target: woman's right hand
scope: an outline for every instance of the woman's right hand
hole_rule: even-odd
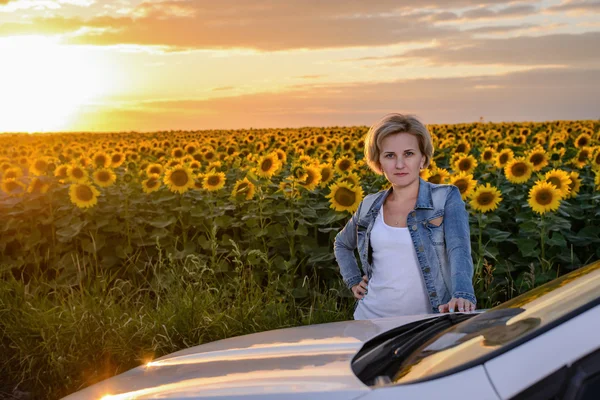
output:
[[[368,279],[367,275],[362,276],[362,281],[358,284],[353,286],[351,289],[355,298],[360,300],[364,298],[364,297],[367,293],[368,289],[367,287],[368,283]]]

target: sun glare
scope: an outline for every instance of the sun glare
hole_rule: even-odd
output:
[[[69,128],[69,123],[79,109],[87,102],[101,98],[111,86],[111,74],[106,62],[86,46],[71,46],[61,45],[57,39],[40,36],[29,36],[25,37],[10,37],[0,39],[0,53],[2,57],[0,64],[0,132],[35,132],[65,130]]]

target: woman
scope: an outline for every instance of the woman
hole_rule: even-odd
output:
[[[384,175],[391,184],[391,188],[365,197],[352,217],[335,238],[334,251],[344,281],[359,301],[354,314],[354,319],[366,319],[405,315],[444,312],[467,312],[475,310],[476,301],[472,284],[473,266],[471,255],[468,214],[458,188],[451,185],[433,184],[420,179],[419,171],[428,167],[433,155],[433,147],[430,134],[425,126],[413,116],[390,114],[371,127],[365,141],[365,161],[374,172]],[[357,248],[364,273],[362,277],[354,253]]]

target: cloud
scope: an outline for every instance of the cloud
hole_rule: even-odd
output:
[[[536,26],[532,24],[522,24],[518,25],[510,25],[490,26],[486,26],[468,29],[463,32],[481,34],[507,33],[507,32],[517,31],[525,29],[530,29]]]
[[[211,90],[213,91],[226,91],[233,90],[236,88],[233,86],[223,86],[219,87],[216,87]]]
[[[425,79],[384,83],[328,86],[307,84],[285,93],[263,93],[206,100],[195,100],[153,101],[108,111],[103,115],[81,114],[77,129],[116,130],[151,130],[270,127],[369,125],[388,112],[415,113],[427,123],[452,123],[476,121],[482,116],[488,121],[542,121],[564,119],[595,119],[599,117],[597,106],[600,99],[600,69],[540,69],[501,76],[482,76],[463,78]]]
[[[521,5],[510,6],[496,11],[489,8],[478,8],[464,12],[461,16],[461,19],[467,19],[471,20],[482,19],[493,19],[501,17],[513,18],[526,16],[536,12],[536,7],[532,5],[520,4]]]
[[[146,1],[131,9],[127,16],[105,16],[86,19],[80,18],[39,18],[25,24],[5,24],[0,26],[0,35],[21,34],[69,34],[68,43],[102,45],[129,44],[171,46],[177,48],[249,48],[269,51],[308,48],[329,48],[353,46],[373,46],[426,41],[461,34],[456,27],[438,26],[424,22],[414,15],[416,9],[423,16],[436,7],[470,7],[480,3],[476,0],[409,0],[401,2],[394,0],[358,1],[329,0],[325,2],[317,0],[294,1],[264,0],[249,2],[245,0],[233,0],[216,6],[213,0],[192,0],[182,1],[168,0],[159,2]],[[507,6],[504,10],[529,9],[532,5]],[[509,4],[504,0],[492,0],[492,4]]]
[[[596,13],[600,12],[600,1],[595,0],[589,1],[583,0],[579,0],[571,1],[567,0],[558,5],[552,6],[545,9],[544,11],[552,13],[572,12],[581,13]]]
[[[573,66],[600,65],[600,54],[597,50],[600,39],[600,32],[590,32],[581,34],[558,34],[535,37],[534,36],[497,39],[476,39],[459,42],[457,46],[453,48],[452,43],[442,43],[439,47],[407,51],[404,56],[423,58],[438,65],[475,64],[530,65],[566,65]]]
[[[313,74],[311,75],[306,75],[298,76],[298,78],[303,79],[311,80],[318,79],[326,77],[326,75]]]

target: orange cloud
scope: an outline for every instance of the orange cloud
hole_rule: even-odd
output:
[[[306,85],[281,93],[264,93],[204,100],[145,101],[126,107],[110,109],[90,109],[80,115],[72,129],[77,130],[125,131],[129,130],[148,131],[178,129],[225,129],[275,127],[369,125],[388,112],[405,112],[416,113],[428,123],[452,123],[476,121],[483,115],[486,120],[499,121],[578,119],[597,119],[598,92],[600,94],[600,69],[579,70],[555,69],[538,69],[499,76],[481,76],[465,78],[423,79],[373,84],[339,85]]]
[[[412,0],[401,2],[394,0],[375,0],[370,2],[333,0],[325,2],[315,0],[295,1],[258,0],[253,2],[242,0],[233,0],[218,6],[211,0],[194,0],[180,1],[168,0],[160,2],[143,2],[122,17],[112,16],[95,17],[90,19],[53,17],[35,19],[28,23],[13,23],[0,25],[0,35],[23,34],[69,34],[68,43],[105,45],[122,44],[157,45],[181,48],[251,48],[269,51],[305,48],[323,48],[386,45],[399,43],[420,42],[432,39],[453,36],[465,36],[455,27],[435,26],[424,21],[431,14],[427,7],[465,7],[477,5],[479,0]],[[505,8],[493,14],[497,17],[502,17],[507,13],[511,15],[532,11],[532,6],[523,5]],[[505,0],[495,0],[494,4],[504,4]],[[415,15],[414,10],[425,10]]]

